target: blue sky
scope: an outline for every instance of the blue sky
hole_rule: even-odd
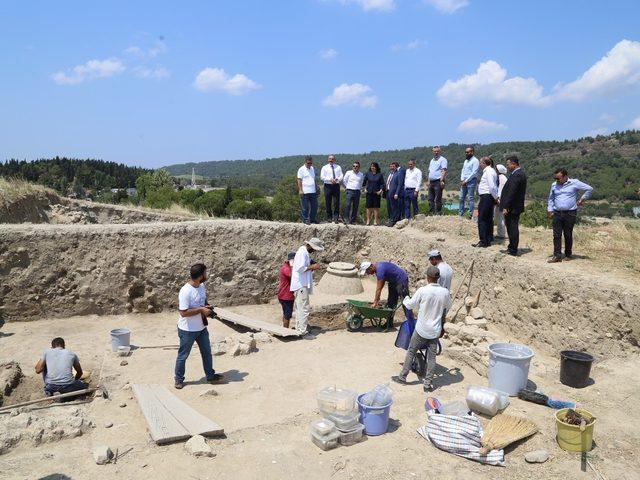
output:
[[[90,157],[152,167],[191,161],[270,157],[290,154],[367,151],[459,142],[572,138],[640,126],[640,2],[614,1],[363,0],[194,1],[172,2],[158,1],[80,2],[0,2],[0,159],[61,156]]]

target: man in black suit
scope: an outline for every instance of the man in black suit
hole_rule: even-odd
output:
[[[385,182],[384,194],[387,200],[388,220],[387,226],[393,226],[399,220],[400,212],[401,212],[400,205],[401,192],[404,192],[404,185],[402,175],[398,170],[399,163],[393,161],[389,166],[389,172]]]
[[[503,188],[500,199],[500,208],[503,212],[509,240],[507,251],[508,255],[517,256],[518,252],[519,236],[519,218],[524,209],[524,202],[527,184],[527,176],[520,166],[518,157],[513,155],[506,158],[506,168],[511,174],[508,179]]]

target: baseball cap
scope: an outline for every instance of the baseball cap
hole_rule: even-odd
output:
[[[287,260],[289,260],[289,261],[294,259],[296,254],[295,252],[289,252],[287,255]]]
[[[438,250],[435,249],[428,252],[427,256],[429,259],[435,257],[441,256],[441,254],[439,250]]]
[[[373,264],[370,262],[362,262],[360,266],[359,274],[360,276],[364,276],[366,274],[366,270]]]

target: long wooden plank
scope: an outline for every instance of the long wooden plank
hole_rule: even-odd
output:
[[[164,386],[160,385],[150,385],[155,396],[181,425],[192,435],[215,436],[219,436],[224,434],[224,429],[216,423],[198,412],[189,405],[177,397]]]
[[[222,320],[230,322],[244,326],[253,330],[267,332],[277,336],[283,337],[300,336],[300,333],[296,330],[273,324],[263,321],[247,317],[224,309],[216,308],[215,311],[218,317]]]
[[[158,399],[149,385],[133,384],[132,388],[145,418],[152,439],[159,445],[188,439],[192,436],[189,432],[167,409]]]

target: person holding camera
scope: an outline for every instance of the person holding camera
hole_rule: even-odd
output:
[[[220,383],[223,379],[222,375],[214,373],[211,348],[207,326],[208,324],[207,317],[213,317],[214,313],[213,308],[206,302],[206,292],[204,284],[207,280],[206,271],[206,265],[199,263],[190,267],[190,279],[179,291],[179,315],[177,327],[179,340],[179,347],[175,367],[175,389],[182,389],[184,385],[185,364],[194,343],[198,344],[206,377],[208,384]]]

